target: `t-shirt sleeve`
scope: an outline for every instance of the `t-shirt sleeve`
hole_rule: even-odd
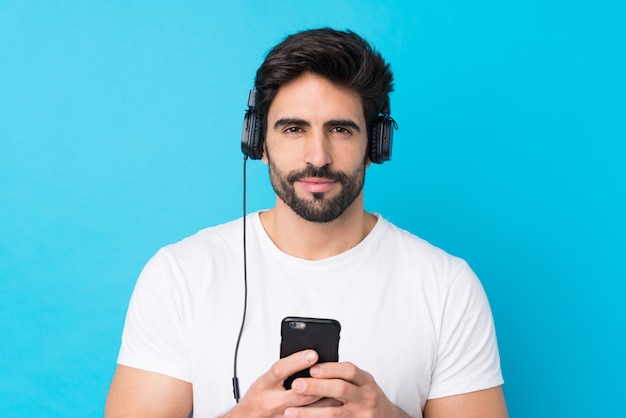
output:
[[[499,386],[503,383],[494,323],[490,307],[482,285],[467,264],[463,262],[448,289],[444,304],[436,366],[432,376],[429,399],[451,396]]]
[[[163,248],[146,264],[139,277],[132,295],[126,318],[118,360],[118,364],[162,374],[186,381],[191,381],[191,368],[188,362],[189,338],[189,330],[192,317],[190,291],[178,266]]]

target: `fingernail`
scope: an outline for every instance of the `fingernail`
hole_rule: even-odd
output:
[[[288,418],[294,418],[297,416],[297,412],[293,409],[289,408],[291,409],[286,409],[284,413],[284,416]]]
[[[315,376],[319,375],[320,371],[320,367],[316,365],[310,368],[310,372],[311,376]]]
[[[306,385],[305,384],[302,380],[295,380],[292,384],[292,388],[294,391],[299,392],[304,390]]]
[[[305,355],[305,361],[306,359],[307,363],[311,363],[311,362],[315,361],[316,357],[315,352],[311,351],[308,351]]]

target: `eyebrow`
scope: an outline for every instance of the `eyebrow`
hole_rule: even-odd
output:
[[[307,126],[307,127],[311,126],[310,122],[302,119],[294,118],[284,118],[276,121],[273,125],[274,129],[290,125]],[[351,120],[347,119],[334,119],[326,122],[324,124],[325,127],[340,126],[350,127],[358,132],[362,131],[358,124]]]
[[[309,126],[310,126],[310,123],[305,120],[301,119],[293,118],[284,118],[276,121],[273,125],[274,129],[290,125]]]

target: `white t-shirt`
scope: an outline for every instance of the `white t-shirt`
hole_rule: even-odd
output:
[[[286,254],[277,248],[264,231],[257,212],[247,217],[248,313],[239,352],[238,373],[242,393],[279,358],[280,322],[286,316],[334,318],[342,325],[339,351],[340,361],[349,361],[372,374],[389,399],[412,417],[421,417],[426,400],[494,387],[503,384],[491,311],[481,284],[465,262],[396,227],[380,217],[371,233],[355,247],[339,255],[319,261],[302,260]],[[193,383],[194,417],[216,417],[235,406],[232,390],[233,356],[243,310],[243,278],[242,219],[206,229],[175,244],[162,248],[146,265],[139,278],[129,306],[118,364],[160,373]]]

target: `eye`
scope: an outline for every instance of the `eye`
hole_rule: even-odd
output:
[[[303,132],[303,129],[297,126],[291,126],[284,129],[284,131],[285,133],[294,134]]]
[[[340,126],[336,126],[331,129],[331,132],[333,132],[341,134],[349,135],[353,132],[352,131],[344,127]]]

